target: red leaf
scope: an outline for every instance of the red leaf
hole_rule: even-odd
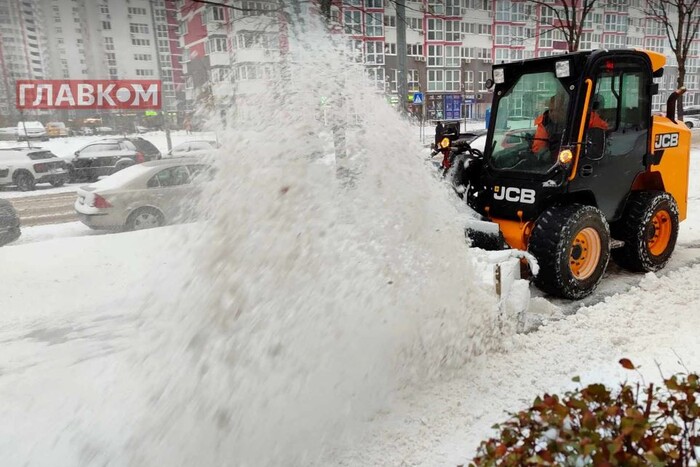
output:
[[[630,360],[626,358],[623,358],[619,360],[620,365],[624,368],[629,370],[633,370],[636,369],[634,365]]]

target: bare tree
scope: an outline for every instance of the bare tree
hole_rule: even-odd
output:
[[[554,18],[553,24],[546,24],[546,26],[551,26],[553,30],[557,30],[561,32],[567,44],[568,52],[574,52],[578,50],[583,32],[583,25],[599,0],[560,0],[557,2],[551,2],[544,0],[528,0],[532,3],[545,10],[551,11]]]
[[[679,89],[685,86],[686,63],[693,41],[697,38],[700,25],[700,0],[648,0],[644,13],[663,27],[669,40],[670,46],[677,60],[678,68],[677,85]],[[682,99],[678,99],[678,117],[683,119],[683,110]]]

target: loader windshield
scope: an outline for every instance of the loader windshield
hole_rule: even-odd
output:
[[[497,102],[495,128],[492,141],[490,163],[494,168],[539,173],[545,173],[555,164],[566,123],[569,104],[569,95],[560,81],[553,72],[546,72],[523,74],[508,91]]]

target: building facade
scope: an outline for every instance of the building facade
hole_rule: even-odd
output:
[[[182,72],[176,1],[172,0],[70,0],[0,0],[0,29],[2,33],[0,48],[0,69],[3,75],[0,99],[0,110],[11,119],[19,117],[14,100],[14,80],[19,79],[162,79],[164,109],[173,112],[184,107],[184,78]],[[88,111],[63,111],[59,112],[38,112],[41,119],[55,118],[64,120],[95,113]]]
[[[181,0],[0,0],[0,113],[15,116],[14,79],[78,79],[162,79],[165,109],[181,116],[203,104],[215,108],[238,108],[244,114],[255,110],[255,96],[266,89],[265,82],[279,75],[279,64],[289,43],[277,0],[219,0],[220,5]],[[565,53],[568,45],[556,27],[556,16],[549,7],[524,0],[406,0],[406,18],[397,18],[394,0],[334,0],[330,11],[333,30],[348,37],[350,47],[364,64],[369,78],[392,103],[397,104],[397,26],[401,20],[406,25],[409,110],[424,119],[483,119],[492,96],[486,86],[492,64]],[[600,0],[585,21],[579,50],[637,47],[661,52],[669,58],[664,78],[659,79],[661,93],[653,99],[654,110],[662,110],[666,97],[676,86],[677,67],[664,28],[643,13],[645,0]],[[685,104],[700,104],[700,40],[694,41],[687,67]],[[424,105],[412,105],[412,95],[419,91],[425,95]]]

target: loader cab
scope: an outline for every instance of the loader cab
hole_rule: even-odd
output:
[[[651,61],[646,53],[635,51],[600,51],[582,52],[493,66],[495,86],[491,120],[484,155],[483,191],[473,198],[475,208],[483,213],[487,208],[492,216],[508,219],[533,219],[556,198],[566,195],[597,206],[611,222],[622,214],[626,198],[635,180],[646,168],[649,156],[653,75]],[[516,197],[515,188],[535,194],[524,199]],[[509,197],[502,187],[512,191]]]
[[[494,95],[484,156],[468,175],[467,203],[484,217],[465,229],[474,246],[489,249],[511,248],[530,252],[540,265],[535,284],[545,292],[567,298],[580,298],[591,293],[603,275],[611,257],[624,269],[643,272],[656,271],[664,267],[675,247],[679,223],[686,217],[690,148],[690,130],[675,117],[676,103],[686,89],[678,89],[668,97],[666,116],[652,115],[650,102],[659,89],[652,79],[662,76],[666,59],[662,54],[641,50],[597,50],[496,65],[493,69]]]

